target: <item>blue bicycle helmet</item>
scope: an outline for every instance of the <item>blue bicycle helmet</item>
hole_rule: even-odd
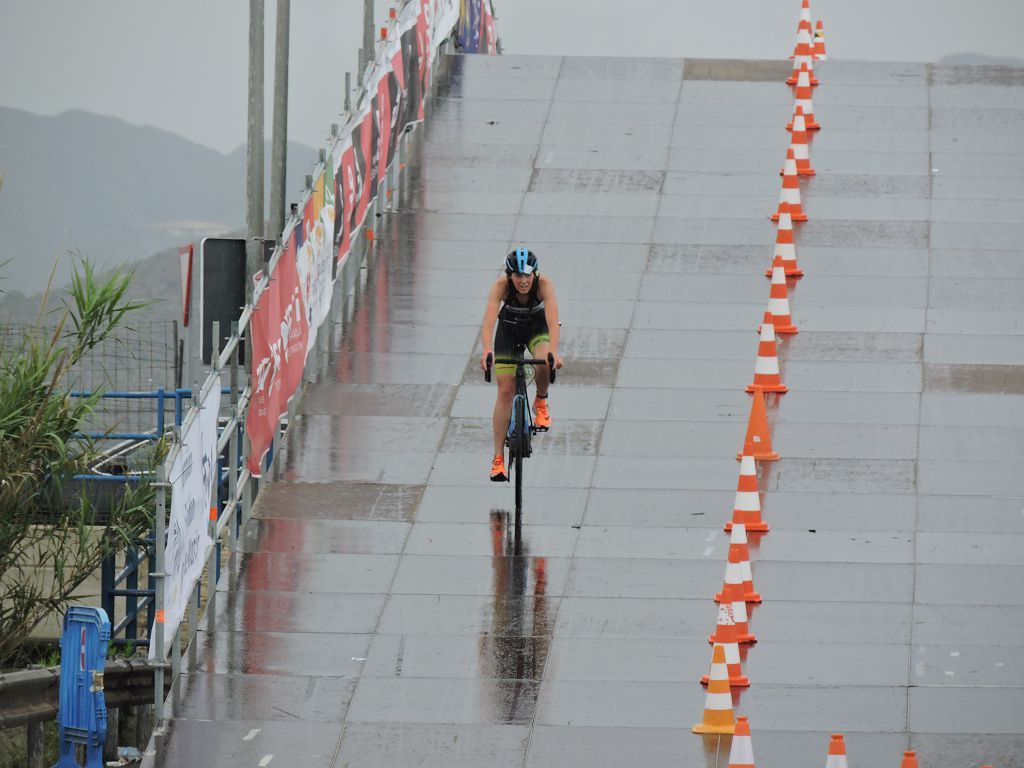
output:
[[[507,275],[511,275],[512,273],[531,274],[538,271],[539,266],[539,262],[536,255],[531,251],[523,247],[519,247],[510,252],[507,256],[505,262],[505,271]]]

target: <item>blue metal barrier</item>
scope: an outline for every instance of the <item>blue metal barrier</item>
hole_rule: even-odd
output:
[[[65,615],[61,646],[60,699],[58,712],[59,744],[59,758],[53,768],[81,768],[75,756],[77,745],[84,745],[86,752],[85,768],[101,768],[103,746],[106,738],[107,718],[103,686],[103,676],[110,632],[110,623],[103,609],[73,606]]]

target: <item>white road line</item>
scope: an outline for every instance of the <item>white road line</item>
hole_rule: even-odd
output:
[[[243,737],[243,741],[247,741],[251,740],[263,730],[259,728],[256,728],[251,730]]]
[[[262,758],[258,764],[260,768],[265,768],[269,765],[273,758],[273,754],[269,754]]]

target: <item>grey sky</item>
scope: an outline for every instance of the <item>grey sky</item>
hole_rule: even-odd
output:
[[[248,0],[181,0],[159,3],[143,0],[0,0],[0,104],[47,115],[75,107],[163,128],[227,153],[244,142],[246,116]],[[794,0],[495,0],[498,30],[507,53],[735,58],[783,58],[791,52],[800,3]],[[811,0],[812,16],[824,20],[830,57],[898,61],[930,61],[958,52],[1024,58],[1024,2],[1020,0]],[[289,136],[314,147],[321,147],[343,104],[343,71],[355,68],[362,14],[362,0],[292,0]],[[275,1],[267,0],[267,88],[271,87]],[[385,16],[389,0],[376,0],[378,22]]]

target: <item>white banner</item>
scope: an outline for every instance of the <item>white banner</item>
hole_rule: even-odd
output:
[[[430,43],[431,53],[441,40],[454,30],[459,23],[461,6],[460,0],[431,0],[431,38]]]
[[[172,466],[169,481],[171,488],[171,506],[165,551],[164,614],[165,653],[171,649],[169,641],[179,627],[193,592],[192,587],[201,575],[211,546],[208,526],[213,484],[216,480],[217,464],[216,454],[218,417],[220,402],[220,387],[214,386],[200,405],[199,414],[182,436],[180,449]],[[150,642],[149,659],[155,659],[155,643]]]
[[[303,213],[303,219],[296,226],[301,228],[302,244],[297,250],[296,261],[299,283],[306,309],[308,326],[310,330],[307,341],[307,351],[312,349],[316,340],[316,331],[328,315],[333,289],[332,266],[336,256],[333,241],[335,213],[335,199],[333,177],[327,182],[325,173],[320,173]],[[326,169],[333,169],[333,157],[328,155]]]

